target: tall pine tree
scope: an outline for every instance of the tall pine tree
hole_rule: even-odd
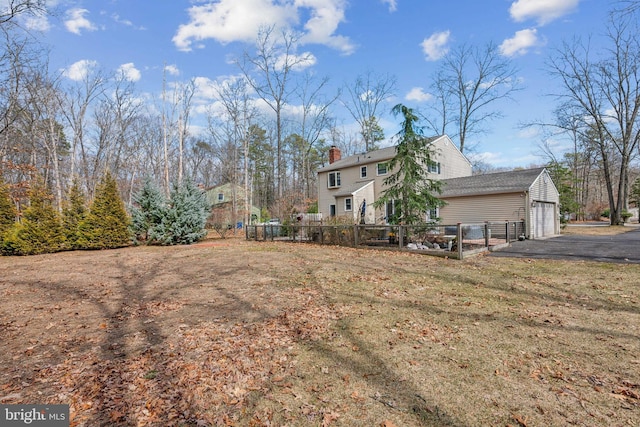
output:
[[[78,242],[80,246],[89,249],[103,249],[127,246],[132,242],[129,230],[129,218],[122,200],[119,195],[116,181],[108,171],[96,189],[96,194],[86,218],[79,225],[81,235]]]
[[[411,108],[398,104],[391,110],[396,116],[401,115],[403,119],[400,130],[396,136],[398,140],[395,157],[388,162],[388,169],[395,172],[383,181],[385,188],[380,198],[373,203],[376,208],[384,207],[387,202],[397,202],[394,221],[405,225],[424,223],[426,219],[426,213],[430,210],[443,206],[444,202],[436,197],[434,193],[440,193],[440,182],[429,177],[428,166],[432,161],[432,150],[430,146],[430,139],[423,136],[422,129],[417,126],[418,118]]]
[[[4,254],[23,255],[30,255],[56,252],[64,249],[65,236],[60,217],[52,203],[52,197],[41,179],[37,179],[29,192],[29,206],[23,213],[21,221],[4,240],[3,249]]]

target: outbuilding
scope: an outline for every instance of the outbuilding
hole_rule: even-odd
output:
[[[536,168],[447,179],[442,181],[442,193],[438,197],[448,203],[439,210],[439,216],[444,224],[515,221],[525,221],[525,238],[538,239],[560,234],[559,193],[546,168]]]

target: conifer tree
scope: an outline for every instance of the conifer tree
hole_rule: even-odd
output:
[[[7,254],[22,255],[29,255],[56,252],[62,250],[65,240],[64,232],[60,218],[52,203],[52,197],[41,180],[37,179],[29,193],[29,206],[23,213],[21,221],[5,239],[3,246],[3,252]]]
[[[179,244],[188,244],[196,242],[203,239],[207,233],[205,226],[209,211],[209,204],[203,191],[194,184],[192,180],[187,179],[180,185],[174,185],[170,197],[170,202],[169,206],[165,211],[162,222],[155,230],[152,238],[162,244],[168,245]]]
[[[14,204],[10,198],[9,189],[0,176],[0,243],[14,225],[17,214]]]
[[[81,249],[82,235],[80,229],[80,225],[87,215],[87,209],[85,205],[85,197],[80,187],[78,180],[74,180],[73,184],[70,190],[67,202],[63,209],[62,216],[63,225],[66,236],[66,247],[69,249]]]
[[[432,162],[432,150],[429,139],[423,136],[422,128],[417,126],[418,118],[411,108],[398,104],[391,110],[396,116],[401,115],[403,119],[400,130],[396,136],[398,140],[395,157],[388,162],[388,169],[397,170],[382,182],[386,187],[379,199],[373,203],[376,208],[382,207],[386,202],[397,201],[399,205],[396,210],[396,215],[392,220],[401,224],[418,224],[426,221],[426,211],[443,206],[444,202],[436,197],[435,193],[440,193],[440,182],[429,177],[427,166]]]
[[[78,242],[80,246],[89,249],[101,249],[122,247],[131,244],[129,228],[129,218],[122,200],[119,195],[116,181],[108,171],[97,186],[95,198],[86,217],[79,225],[81,235]]]
[[[135,243],[145,243],[149,244],[156,243],[151,237],[157,235],[157,228],[161,225],[166,213],[167,205],[167,200],[160,188],[148,177],[146,177],[142,188],[134,197],[134,201],[137,206],[132,207],[131,211],[132,215],[131,230],[133,237]]]

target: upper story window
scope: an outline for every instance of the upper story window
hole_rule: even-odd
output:
[[[427,166],[428,168],[428,172],[431,173],[440,174],[441,168],[441,166],[439,162],[431,161],[429,161]]]
[[[385,163],[378,163],[377,166],[377,175],[386,175],[388,172],[388,165],[385,161]]]
[[[220,202],[224,201],[224,193],[218,193],[217,198],[218,202]]]
[[[362,178],[366,178],[367,176],[367,166],[362,166],[360,169],[360,177]]]
[[[333,188],[340,187],[341,183],[340,172],[330,172],[328,175],[328,188]]]
[[[346,198],[345,201],[345,211],[352,211],[352,199],[350,198]]]

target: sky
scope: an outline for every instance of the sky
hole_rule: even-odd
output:
[[[351,81],[368,70],[380,75],[390,74],[398,80],[395,96],[383,105],[380,121],[388,138],[397,132],[399,119],[389,114],[393,105],[400,103],[419,110],[426,108],[432,100],[429,90],[433,75],[447,52],[463,44],[481,47],[491,42],[499,46],[501,54],[513,62],[522,89],[513,95],[514,99],[494,105],[503,116],[486,124],[486,132],[468,141],[475,146],[475,155],[491,166],[499,168],[524,167],[543,163],[539,147],[543,137],[538,130],[521,128],[522,123],[549,119],[557,101],[550,95],[558,85],[551,77],[545,64],[555,47],[575,37],[600,36],[605,31],[607,14],[615,0],[196,0],[48,0],[55,9],[55,16],[30,20],[25,24],[42,35],[50,50],[50,68],[59,69],[66,79],[78,80],[91,68],[120,73],[135,84],[137,90],[157,99],[162,91],[163,76],[172,81],[196,80],[199,84],[198,108],[192,116],[194,133],[207,103],[213,103],[211,85],[241,73],[232,60],[251,48],[261,26],[272,25],[301,32],[300,52],[312,54],[308,68],[320,76],[328,76],[334,88]],[[335,112],[344,127],[357,129],[346,111],[337,104]],[[557,140],[557,149],[562,150],[563,141]]]

